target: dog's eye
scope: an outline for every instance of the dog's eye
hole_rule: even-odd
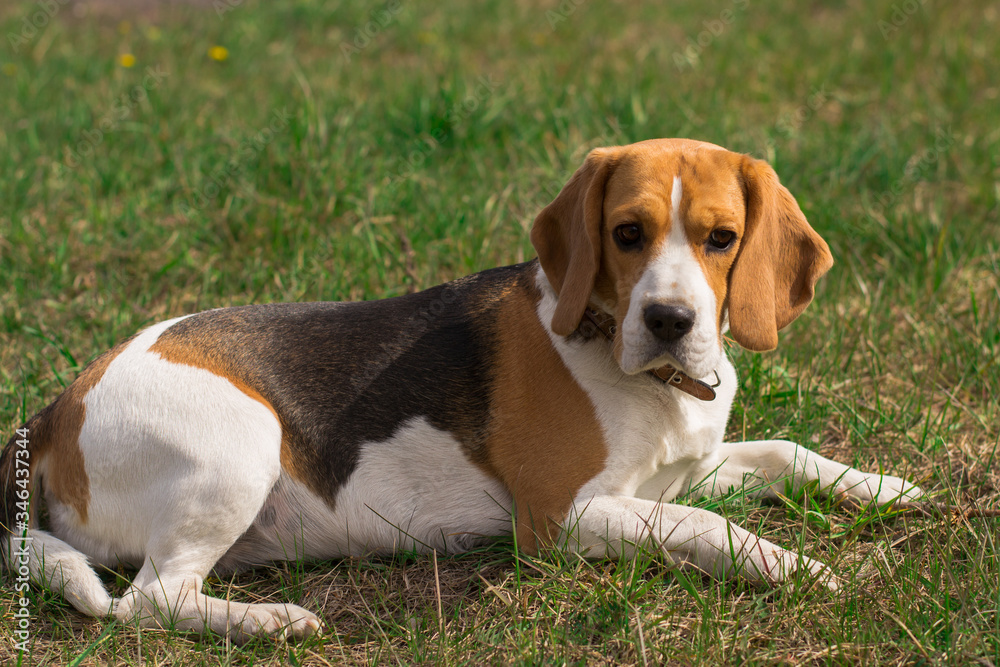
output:
[[[711,232],[709,239],[709,243],[712,248],[719,250],[724,250],[730,247],[735,240],[736,234],[730,230],[718,229]]]
[[[623,247],[632,246],[639,242],[642,236],[641,229],[637,224],[623,224],[614,229],[614,233],[617,240]]]

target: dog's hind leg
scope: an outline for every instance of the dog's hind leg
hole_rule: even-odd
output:
[[[61,592],[74,608],[88,615],[98,617],[109,615],[112,609],[112,599],[88,561],[87,556],[62,540],[46,531],[30,528],[25,536],[10,536],[5,546],[10,569],[19,577],[18,582],[24,582],[27,575],[33,581]],[[23,597],[25,590],[16,587]]]
[[[78,437],[90,480],[89,519],[85,522],[63,521],[67,540],[104,563],[118,557],[143,564],[130,588],[113,604],[116,618],[143,626],[195,631],[209,630],[243,639],[255,634],[274,633],[301,636],[314,632],[321,624],[315,615],[295,605],[235,603],[206,596],[201,589],[204,577],[251,526],[272,491],[281,471],[281,424],[270,405],[209,370],[167,360],[147,349],[157,334],[155,328],[142,334],[110,364],[103,378],[86,396],[86,420]]]
[[[145,467],[156,472],[146,478],[146,490],[131,489],[126,495],[114,499],[107,489],[94,502],[134,503],[136,510],[125,519],[136,531],[144,531],[142,548],[143,564],[129,589],[114,605],[114,616],[126,622],[137,622],[144,627],[159,627],[190,631],[209,630],[241,640],[257,634],[305,636],[321,627],[317,616],[297,606],[281,604],[243,604],[210,597],[202,593],[203,579],[252,524],[272,491],[280,472],[280,427],[266,409],[248,398],[243,406],[244,415],[219,415],[221,402],[208,403],[224,428],[213,429],[206,414],[197,428],[172,435],[146,451],[158,453]]]
[[[242,641],[259,634],[300,637],[315,633],[321,626],[321,622],[314,614],[296,605],[286,604],[239,603],[211,597],[201,592],[203,576],[211,567],[215,555],[208,550],[193,554],[188,546],[182,552],[155,554],[149,557],[124,595],[115,602],[114,616],[126,623],[137,623],[141,626],[200,632],[207,630]]]
[[[6,566],[20,577],[61,589],[76,608],[96,616],[109,614],[145,626],[200,631],[207,629],[242,639],[260,633],[307,635],[321,626],[316,616],[296,606],[230,603],[201,593],[202,579],[252,525],[281,475],[282,426],[272,406],[237,378],[197,366],[180,352],[170,360],[150,347],[176,320],[154,325],[87,368],[63,395],[24,425],[0,456],[0,526],[13,533],[28,529],[28,539],[6,536],[1,544]],[[142,566],[123,598],[112,601],[90,563],[112,565],[120,562]],[[28,503],[44,499],[48,517],[46,530],[38,530],[39,511],[28,512]]]

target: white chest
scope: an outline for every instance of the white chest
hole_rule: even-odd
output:
[[[578,494],[578,501],[597,495],[609,494],[633,496],[644,483],[656,484],[656,489],[642,489],[644,495],[668,500],[680,493],[690,472],[722,443],[737,381],[734,367],[724,354],[720,355],[717,369],[719,384],[714,401],[702,401],[679,390],[661,383],[645,373],[625,375],[609,352],[607,342],[600,339],[572,342],[550,333],[554,345],[575,379],[590,397],[608,447],[607,460],[603,471],[585,485]],[[548,321],[551,297],[545,296],[539,306],[540,320]],[[714,374],[704,380],[715,385]]]
[[[731,363],[723,356],[718,371],[720,383],[715,401],[705,402],[669,386],[658,383],[647,375],[624,376],[615,368],[604,368],[604,373],[594,372],[593,362],[586,365],[587,349],[577,349],[580,358],[571,361],[571,368],[580,369],[577,379],[591,398],[608,447],[608,458],[604,471],[581,489],[580,496],[607,494],[635,495],[639,486],[655,477],[659,486],[655,494],[667,500],[679,494],[690,471],[698,462],[711,455],[722,442],[736,387],[736,373]],[[714,383],[714,376],[705,380]]]

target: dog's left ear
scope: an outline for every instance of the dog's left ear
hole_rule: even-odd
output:
[[[593,290],[601,260],[601,231],[605,186],[613,164],[614,149],[600,148],[591,151],[583,164],[575,173],[554,200],[539,213],[534,222],[530,236],[546,276],[559,296],[551,327],[556,334],[565,336],[574,332],[580,323]]]
[[[794,198],[780,182],[775,172],[766,162],[741,155],[741,171],[746,204],[746,221],[743,239],[730,275],[729,296],[729,315],[730,331],[737,342],[745,348],[756,351],[772,350],[778,345],[777,332],[797,318],[813,298],[815,282],[833,265],[833,259],[826,242],[812,229]]]

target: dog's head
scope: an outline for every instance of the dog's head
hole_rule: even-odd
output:
[[[767,163],[707,143],[680,139],[664,139],[593,150],[557,197],[537,216],[530,236],[544,271],[559,299],[550,327],[558,335],[569,335],[577,329],[589,302],[613,315],[617,326],[613,351],[624,372],[632,374],[670,364],[695,377],[705,377],[715,368],[722,353],[721,338],[727,327],[739,345],[760,352],[777,346],[777,331],[792,322],[812,300],[815,283],[834,263],[826,243],[809,225],[797,203]]]

